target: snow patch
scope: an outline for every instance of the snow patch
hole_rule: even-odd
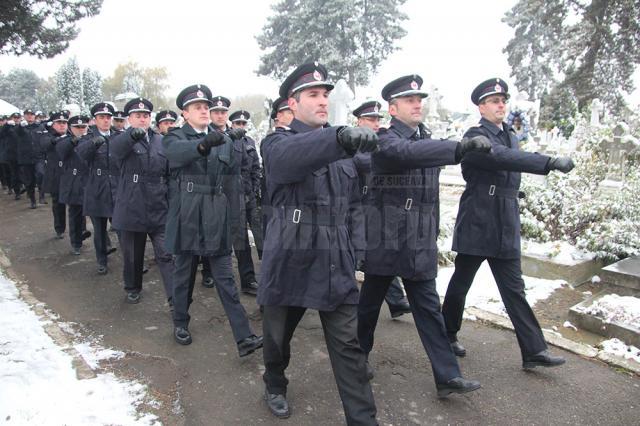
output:
[[[580,262],[593,259],[596,256],[592,253],[579,249],[565,241],[554,241],[542,243],[526,240],[522,240],[522,251],[527,255],[553,260],[556,263],[567,265],[574,265]]]
[[[595,301],[589,306],[580,309],[583,313],[595,316],[608,323],[614,323],[631,326],[631,327],[640,328],[640,299],[632,296],[620,296],[616,294],[608,294]]]
[[[602,342],[600,345],[603,348],[602,351],[612,355],[618,356],[627,359],[640,363],[640,349],[634,346],[629,346],[617,338],[613,338]]]

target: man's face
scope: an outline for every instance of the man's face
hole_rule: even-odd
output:
[[[54,130],[58,135],[62,135],[66,133],[68,128],[68,123],[64,121],[56,121],[52,123],[52,127]]]
[[[83,125],[79,126],[71,126],[71,131],[74,136],[78,138],[79,138],[83,136],[87,133],[88,126],[86,125]]]
[[[193,128],[198,129],[204,129],[209,123],[210,119],[209,104],[206,102],[195,102],[188,104],[182,112],[182,115],[186,122],[190,124]],[[211,117],[213,117],[214,111],[211,111]],[[217,126],[216,124],[213,125]]]
[[[313,87],[311,88],[302,90],[299,94],[299,101],[292,97],[289,98],[288,103],[295,118],[313,128],[319,128],[326,124],[328,120],[328,99],[330,91],[323,87]]]
[[[280,111],[278,111],[276,118],[276,127],[289,126],[289,125],[294,118],[294,116],[291,110],[287,109]]]
[[[108,114],[99,114],[95,115],[95,124],[98,129],[99,130],[103,132],[109,131],[110,130],[112,117]]]
[[[167,134],[170,128],[175,127],[175,122],[170,120],[165,120],[159,123],[158,124],[158,128],[161,134],[165,135],[166,134]]]
[[[31,113],[26,113],[24,116],[24,118],[27,122],[29,124],[33,124],[35,121],[35,114]]]
[[[411,127],[417,127],[422,121],[422,98],[417,95],[413,95],[409,96],[406,96],[395,98],[389,107],[389,112],[391,116],[401,121]]]
[[[497,94],[489,96],[481,101],[478,107],[482,117],[491,122],[499,126],[504,120],[506,114],[507,98],[503,95]]]
[[[213,125],[221,130],[225,128],[228,120],[228,111],[224,110],[211,110],[210,113],[210,118]]]
[[[134,112],[128,115],[128,119],[131,127],[136,128],[142,128],[146,130],[149,129],[151,121],[150,113],[144,112]]]
[[[0,119],[0,126],[2,126],[6,124],[7,120],[5,119]]]
[[[125,122],[126,123],[124,119],[115,119],[114,117],[113,121],[113,125],[116,130],[124,130],[125,126]]]
[[[360,127],[366,127],[376,132],[379,130],[380,126],[380,118],[378,117],[359,117],[357,122],[357,126]]]
[[[232,122],[232,128],[246,129],[248,122],[242,121],[236,121]]]

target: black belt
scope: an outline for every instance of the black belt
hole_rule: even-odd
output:
[[[154,175],[150,175],[130,173],[124,173],[123,176],[128,179],[129,179],[134,183],[139,183],[143,182],[148,183],[161,183],[161,184],[166,182],[166,178],[164,176]]]
[[[180,185],[181,189],[182,189],[189,193],[193,192],[198,193],[220,195],[223,191],[222,186],[213,186],[209,185],[197,184],[191,181],[182,181]]]
[[[473,186],[472,185],[472,189],[477,190],[481,193],[485,193],[491,196],[500,196],[500,197],[516,199],[521,198],[525,198],[525,193],[516,189],[500,187],[495,185],[483,184],[477,184]]]
[[[314,212],[309,209],[302,209],[279,207],[281,208],[275,208],[271,210],[272,214],[279,217],[285,221],[289,221],[296,224],[300,223],[323,226],[338,226],[346,224],[346,214],[330,215],[332,214],[319,214]]]

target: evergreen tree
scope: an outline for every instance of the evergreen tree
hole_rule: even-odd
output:
[[[37,108],[37,94],[39,93],[40,87],[43,81],[33,71],[25,69],[13,69],[6,75],[0,74],[0,98],[22,109],[29,108]]]
[[[167,79],[169,75],[165,67],[149,68],[144,68],[135,62],[129,62],[124,64],[119,64],[114,71],[113,75],[105,79],[102,84],[102,90],[104,94],[104,99],[114,100],[117,95],[128,92],[132,92],[138,95],[150,99],[154,104],[156,110],[162,107],[170,108],[173,103],[166,97],[165,93],[168,87]]]
[[[82,75],[83,95],[84,104],[88,108],[90,108],[97,103],[102,101],[102,79],[99,73],[88,68],[84,68]]]
[[[268,52],[261,57],[261,64],[257,72],[261,75],[269,75],[277,79],[283,79],[291,69],[307,61],[317,60],[327,66],[333,80],[344,78],[353,92],[357,85],[366,85],[369,81],[370,76],[376,72],[381,62],[397,49],[395,42],[407,34],[400,24],[408,17],[398,9],[407,0],[282,0],[272,7],[274,13],[268,20],[261,33],[256,38],[261,49]]]
[[[556,88],[566,89],[577,101],[578,111],[584,111],[594,98],[599,98],[614,112],[624,105],[623,94],[632,92],[634,88],[631,77],[640,59],[640,2],[636,0],[520,0],[502,19],[515,30],[514,36],[505,49],[517,86],[525,90],[534,98],[539,98],[545,90],[551,92]]]
[[[49,1],[43,0],[3,0],[0,9],[0,54],[31,55],[41,58],[51,58],[67,49],[70,41],[76,38],[79,32],[76,26],[78,21],[83,18],[99,14],[102,4],[102,0]]]
[[[83,98],[82,93],[82,86],[80,69],[76,57],[70,59],[60,67],[55,76],[56,80],[57,95],[59,100],[62,104],[76,104],[82,107]]]

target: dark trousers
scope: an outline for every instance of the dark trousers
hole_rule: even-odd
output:
[[[524,290],[525,286],[522,275],[520,258],[514,259],[502,259],[462,254],[457,254],[455,261],[455,270],[449,283],[445,297],[442,309],[448,335],[451,341],[455,341],[457,333],[461,327],[466,296],[473,281],[476,273],[483,261],[487,260],[498,287],[502,299],[510,319],[513,324],[519,345],[523,356],[532,355],[548,348],[536,317],[526,299]]]
[[[20,174],[20,178],[21,182],[25,185],[26,192],[29,198],[33,202],[35,202],[35,189],[36,185],[35,166],[34,164],[27,164],[25,165],[20,165],[19,168]]]
[[[144,258],[147,236],[150,238],[153,246],[156,263],[160,271],[167,299],[170,300],[172,296],[172,290],[174,270],[173,256],[166,251],[164,241],[164,230],[148,233],[144,232],[122,231],[119,232],[120,243],[124,264],[123,271],[124,287],[125,291],[137,293],[142,290],[142,283]]]
[[[35,180],[36,188],[37,186],[39,192],[42,192],[42,186],[44,177],[45,167],[45,160],[39,160],[35,165],[35,170],[34,168],[35,176]]]
[[[72,248],[78,248],[82,247],[82,234],[86,229],[85,217],[84,219],[82,205],[68,204],[68,217],[69,235]]]
[[[91,217],[91,221],[93,226],[93,234],[94,246],[96,254],[97,263],[103,266],[107,266],[107,251],[111,244],[107,229],[108,218],[104,217]]]
[[[235,230],[237,233],[233,240],[233,247],[236,258],[237,258],[238,270],[242,287],[246,286],[251,282],[256,282],[255,271],[250,244],[247,222],[251,228],[259,257],[261,260],[263,243],[262,234],[261,213],[257,207],[253,207],[247,206],[245,210],[245,223],[241,223],[239,227]]]
[[[406,301],[402,286],[398,277],[394,277],[384,298],[389,307],[390,310],[393,311],[395,307]]]
[[[235,341],[238,342],[254,334],[250,327],[246,312],[240,301],[237,288],[233,276],[231,254],[220,256],[202,257],[204,263],[210,264],[212,275],[216,284],[216,289],[230,324]],[[176,256],[173,292],[173,318],[175,327],[187,327],[190,321],[189,308],[192,301],[195,278],[198,263],[200,256],[189,254],[180,254]]]
[[[9,169],[11,182],[11,186],[10,186],[13,190],[15,194],[19,194],[21,187],[21,183],[19,173],[19,167],[16,161],[9,161]]]
[[[59,202],[59,193],[51,193],[51,197],[52,201],[51,206],[54,223],[54,229],[57,234],[63,234],[66,229],[66,205]]]
[[[436,288],[435,280],[415,281],[403,279],[404,285],[417,329],[424,348],[430,360],[434,376],[437,383],[444,383],[461,375],[457,360],[451,348],[445,329],[444,321],[440,309],[440,303]],[[361,288],[360,299],[358,307],[358,337],[364,352],[368,355],[373,346],[375,330],[381,306],[390,284],[394,277],[365,274],[365,279]]]
[[[357,307],[353,305],[340,305],[333,311],[319,311],[320,317],[334,375],[342,402],[348,425],[376,425],[376,409],[370,384],[366,375],[366,358],[357,341]],[[269,393],[286,395],[288,380],[285,375],[285,371],[289,364],[291,352],[290,343],[294,332],[306,309],[301,307],[273,306],[264,306],[263,321],[263,333],[264,341],[263,354],[265,367],[264,380]]]
[[[0,164],[0,184],[1,184],[3,188],[11,188],[11,175],[9,165],[8,163],[3,162],[1,163]]]
[[[203,265],[202,266],[202,272],[201,270],[203,280],[209,277],[210,277],[214,276],[212,275],[210,263],[207,257],[203,256],[198,256],[198,263]]]

